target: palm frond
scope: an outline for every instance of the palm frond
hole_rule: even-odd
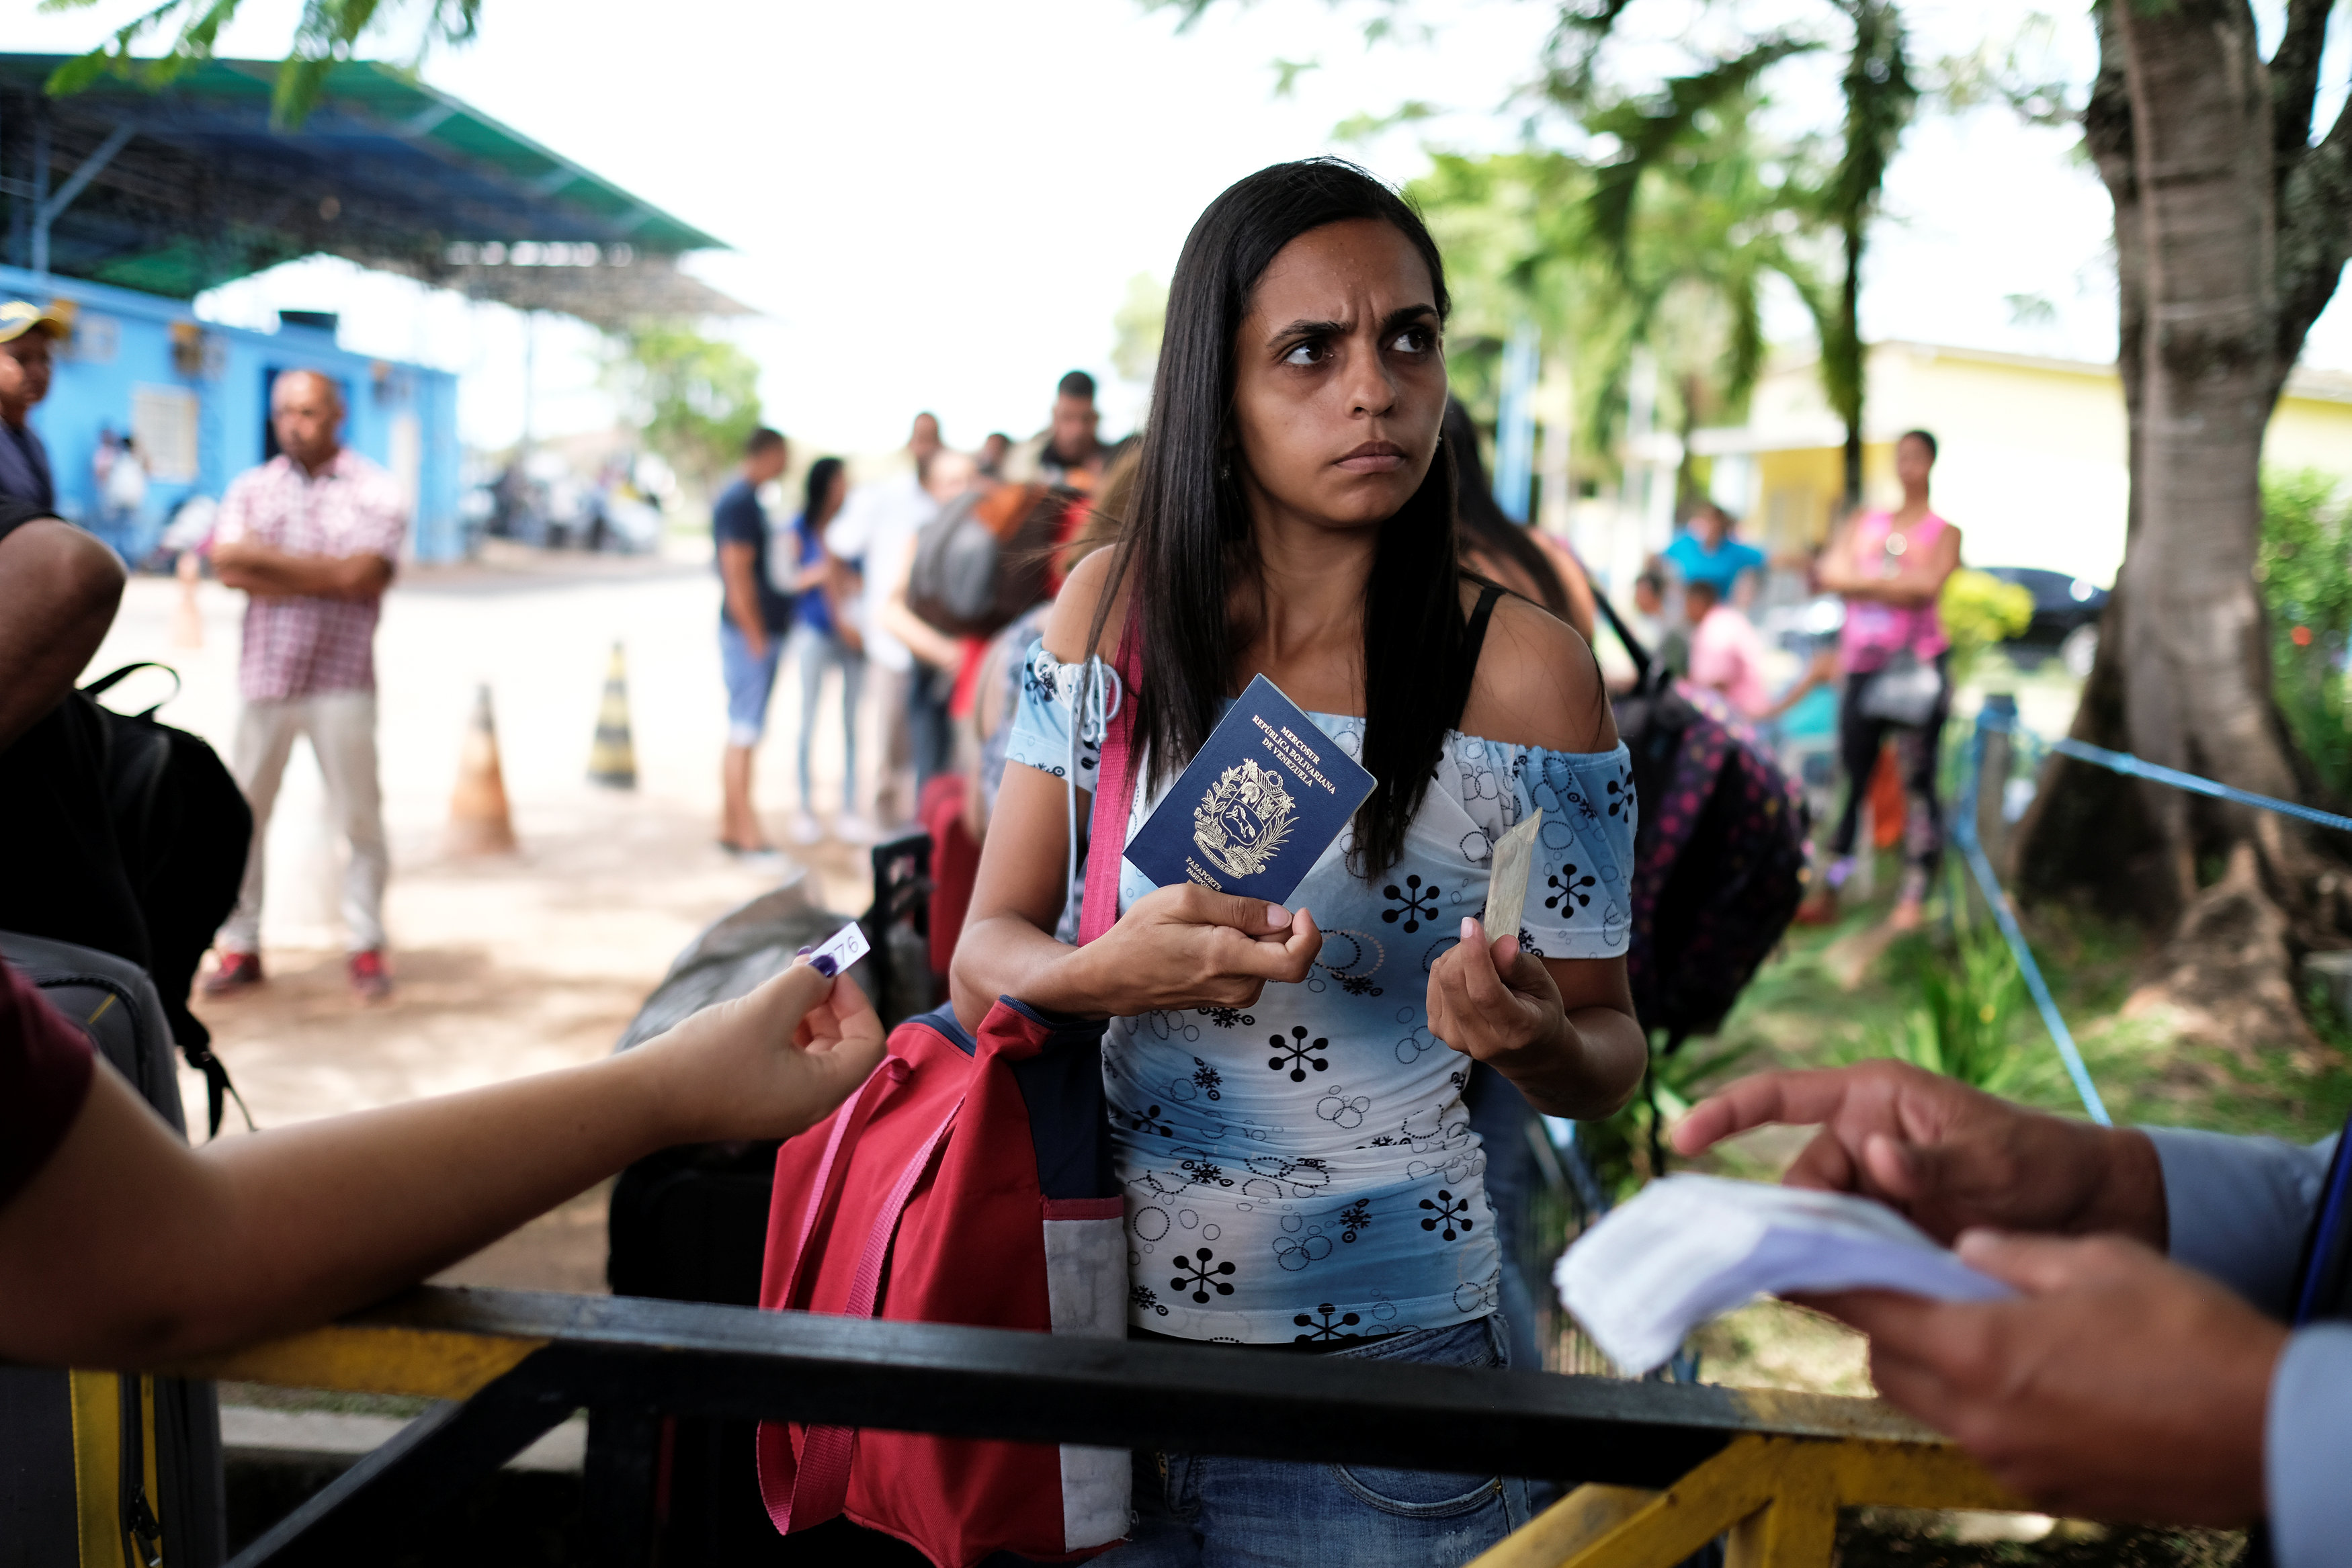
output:
[[[1597,168],[1595,187],[1587,203],[1591,230],[1612,260],[1622,267],[1626,262],[1640,183],[1669,152],[1688,141],[1709,112],[1746,104],[1763,73],[1784,59],[1819,48],[1819,43],[1780,33],[1763,39],[1738,56],[1719,61],[1699,72],[1667,79],[1659,94],[1621,100],[1587,116],[1587,130],[1614,137],[1622,149],[1617,157]]]

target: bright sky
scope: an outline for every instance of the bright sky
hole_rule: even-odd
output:
[[[1187,34],[1132,0],[869,0],[855,5],[622,4],[620,0],[487,0],[480,39],[428,61],[429,81],[734,246],[691,264],[709,281],[764,313],[725,329],[760,360],[768,416],[813,448],[869,453],[896,445],[917,408],[935,408],[958,445],[1001,428],[1021,437],[1040,427],[1058,374],[1081,365],[1103,379],[1110,428],[1122,428],[1143,390],[1115,382],[1112,317],[1135,273],[1167,277],[1191,221],[1223,185],[1268,162],[1335,150],[1400,181],[1425,167],[1424,145],[1474,151],[1511,145],[1519,123],[1504,101],[1529,68],[1554,8],[1543,0],[1423,0],[1426,37],[1365,46],[1371,1],[1229,0]],[[1994,108],[1921,118],[1895,165],[1865,281],[1864,333],[2101,359],[2114,352],[2107,201],[2069,131],[2030,128]],[[476,446],[511,443],[522,423],[520,318],[325,260],[294,264],[217,291],[205,304],[218,318],[268,327],[278,307],[341,309],[347,345],[460,371],[462,434]],[[614,409],[598,386],[596,335],[558,318],[541,328],[534,425],[543,434],[605,425]],[[2019,26],[2032,0],[1916,0],[1906,8],[1920,57],[1967,51]],[[12,49],[86,47],[126,5],[54,16],[20,0]],[[289,37],[298,0],[248,0],[222,52],[276,57]],[[1455,111],[1362,145],[1335,143],[1335,125],[1413,99]],[[1825,63],[1775,80],[1791,122],[1832,126],[1835,108]],[[1724,14],[1696,0],[1649,0],[1632,14],[1664,40]],[[2314,334],[2305,362],[2352,369],[2352,308],[2337,306]],[[2058,57],[2080,79],[2095,55],[2089,22],[2077,12],[2055,26]],[[2058,313],[2046,327],[2013,322],[2011,296],[2045,298]],[[1275,97],[1276,60],[1318,61],[1286,99]],[[1817,22],[1827,7],[1777,0],[1774,10]],[[1794,337],[1804,324],[1786,311],[1776,329]]]

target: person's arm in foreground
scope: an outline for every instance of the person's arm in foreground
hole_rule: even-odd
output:
[[[2320,1395],[2287,1387],[2288,1330],[2205,1275],[2158,1257],[2171,1228],[2159,1145],[2140,1131],[2105,1129],[2028,1111],[1914,1068],[1879,1061],[1830,1071],[1767,1074],[1743,1081],[1696,1107],[1673,1134],[1687,1155],[1736,1133],[1773,1122],[1822,1127],[1783,1178],[1790,1185],[1865,1194],[1888,1203],[2021,1293],[2011,1301],[1957,1305],[1870,1291],[1812,1301],[1871,1336],[1873,1377],[1884,1396],[1957,1438],[2003,1482],[2048,1509],[2087,1516],[2241,1525],[2265,1513],[2265,1419],[2270,1421],[2270,1513],[2282,1529],[2296,1511],[2326,1508],[2326,1496],[2281,1480],[2296,1450],[2342,1453],[2341,1427],[2352,1421],[2352,1361],[2333,1340],[2352,1332],[2304,1330],[2326,1364]],[[2293,1397],[2315,1409],[2301,1429],[2283,1436],[2280,1416]]]
[[[742,998],[704,1009],[647,1044],[597,1062],[460,1093],[310,1122],[189,1149],[103,1065],[64,1143],[0,1217],[0,1360],[94,1365],[157,1362],[214,1351],[310,1324],[378,1299],[457,1260],[642,1155],[674,1144],[786,1136],[820,1121],[866,1078],[883,1054],[883,1032],[871,1005],[846,977],[831,981],[803,963]]]
[[[124,570],[113,552],[89,534],[57,519],[43,517],[26,521],[0,538],[0,749],[4,749],[60,703],[100,645],[112,622],[124,586]]]
[[[362,601],[378,598],[388,590],[394,576],[393,562],[378,553],[363,552],[338,557],[292,555],[248,537],[215,542],[209,553],[218,578],[225,585],[261,597],[320,597]]]

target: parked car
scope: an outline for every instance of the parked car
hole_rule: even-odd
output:
[[[2072,674],[2086,677],[2095,656],[2098,625],[2111,591],[2088,580],[2045,569],[1994,566],[1979,569],[1993,577],[2026,589],[2033,596],[2033,616],[2024,632],[2003,645],[2012,657],[2030,666],[2055,653]]]

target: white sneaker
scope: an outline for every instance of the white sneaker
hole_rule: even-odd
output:
[[[790,831],[790,837],[794,843],[803,846],[815,845],[824,840],[824,831],[821,823],[805,810],[796,815]]]
[[[845,844],[868,845],[880,841],[884,834],[874,823],[856,813],[845,811],[835,818],[834,828],[835,836]]]

